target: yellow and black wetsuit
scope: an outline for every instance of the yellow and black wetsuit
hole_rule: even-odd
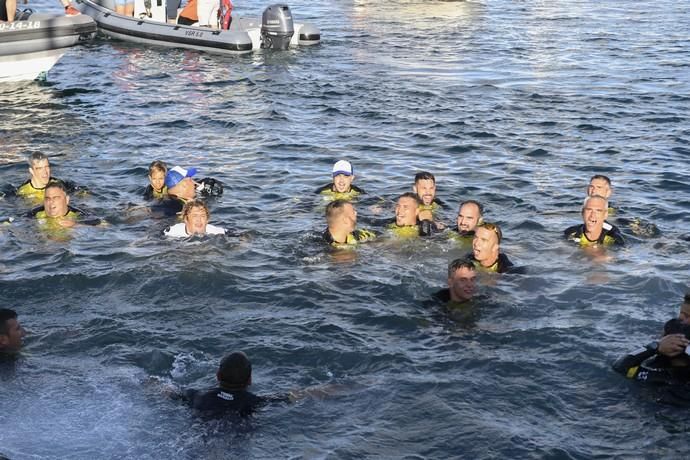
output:
[[[584,224],[575,225],[568,228],[563,232],[566,239],[574,241],[584,247],[597,244],[602,245],[624,245],[625,243],[622,235],[617,227],[605,221],[601,234],[597,240],[591,240],[586,236]]]
[[[480,271],[498,273],[505,273],[511,271],[515,267],[505,254],[499,253],[497,260],[492,265],[488,267],[484,267],[481,263],[474,258],[474,254],[471,253],[466,256],[466,258],[474,263],[476,269]]]
[[[326,229],[323,234],[323,240],[333,247],[341,249],[353,247],[360,243],[372,240],[376,238],[376,234],[372,231],[361,229],[363,230],[357,229],[348,235],[345,242],[341,243],[334,240],[328,229]]]
[[[422,203],[418,206],[419,211],[431,211],[432,215],[435,217],[436,215],[439,211],[445,205],[441,201],[436,198],[434,198],[434,199],[430,205],[426,205]]]
[[[399,226],[394,222],[388,224],[387,229],[396,236],[400,238],[415,238],[421,236],[423,237],[431,235],[438,232],[439,230],[435,223],[430,220],[423,220],[414,225]]]
[[[156,190],[149,184],[146,188],[144,192],[144,199],[151,200],[155,199],[160,200],[165,199],[168,195],[168,191],[167,186],[164,185],[161,190]]]
[[[360,188],[352,184],[348,192],[339,192],[335,191],[333,182],[331,183],[319,188],[315,191],[316,194],[320,194],[330,201],[341,200],[351,200],[362,194],[366,193]]]
[[[453,231],[449,232],[449,238],[457,242],[462,244],[464,246],[470,246],[474,238],[475,232],[474,230],[467,232],[462,232],[458,231],[456,226]]]
[[[68,205],[68,213],[61,217],[76,221],[78,221],[80,224],[96,226],[104,222],[99,218],[88,214],[82,210]],[[29,211],[28,216],[38,219],[48,227],[52,227],[58,218],[47,216],[44,206],[39,206]]]
[[[394,222],[387,225],[387,230],[391,232],[394,235],[399,238],[415,238],[420,236],[420,229],[418,225],[413,225],[399,226]]]
[[[62,182],[66,184],[69,193],[71,187],[65,182],[51,176],[46,187],[40,188],[35,187],[31,184],[31,180],[29,179],[19,186],[15,192],[17,196],[21,196],[28,199],[37,204],[42,203],[44,199],[45,193],[45,189],[48,184],[56,182]]]

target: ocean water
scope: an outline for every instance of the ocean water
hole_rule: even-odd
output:
[[[106,219],[108,226],[76,228],[66,239],[50,239],[24,216],[27,204],[9,197],[0,201],[0,215],[17,219],[0,227],[0,306],[17,309],[28,334],[21,358],[0,373],[0,453],[12,459],[175,458],[687,458],[688,409],[659,403],[661,390],[629,382],[609,369],[612,360],[659,335],[663,322],[674,316],[688,286],[690,111],[690,4],[672,1],[352,1],[288,2],[297,20],[313,22],[323,32],[320,46],[236,57],[132,45],[102,38],[69,51],[41,83],[3,86],[0,96],[0,183],[18,185],[27,178],[26,155],[37,150],[49,154],[55,177],[70,179],[90,190],[72,197],[72,203]],[[447,262],[469,251],[443,237],[420,241],[379,240],[342,257],[328,252],[317,239],[324,226],[324,201],[312,191],[330,180],[330,166],[340,157],[353,161],[357,182],[378,204],[359,206],[359,227],[372,228],[393,213],[393,198],[411,188],[414,173],[424,169],[435,173],[445,222],[453,224],[459,201],[472,198],[484,203],[486,220],[500,223],[504,233],[503,250],[526,274],[481,277],[475,322],[452,322],[428,298],[445,284]],[[224,194],[210,202],[212,223],[230,228],[241,236],[200,241],[168,241],[160,233],[171,221],[151,218],[141,195],[148,163],[155,159],[199,169],[199,177],[214,177],[225,184]],[[219,359],[231,350],[245,350],[254,365],[253,391],[267,395],[307,387],[327,387],[329,396],[268,406],[246,421],[207,421],[164,395],[162,387],[211,387]],[[594,258],[561,238],[563,229],[580,221],[579,210],[589,177],[599,172],[613,178],[613,204],[629,244]],[[266,4],[236,1],[235,15],[259,15]],[[29,6],[58,12],[57,1],[39,0]]]

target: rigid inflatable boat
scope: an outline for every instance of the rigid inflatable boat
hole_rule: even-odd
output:
[[[116,39],[143,44],[194,49],[209,52],[229,54],[241,54],[260,49],[286,49],[290,46],[319,44],[320,40],[320,30],[309,23],[298,24],[293,22],[292,13],[287,5],[278,4],[267,7],[259,19],[233,17],[229,29],[170,23],[175,20],[167,18],[177,16],[177,11],[168,11],[165,0],[135,0],[134,18],[114,13],[114,0],[76,0],[76,6],[83,13],[93,18],[98,25],[99,32],[106,36]]]
[[[20,16],[20,20],[0,23],[0,82],[31,80],[38,78],[44,78],[46,74],[64,54],[68,48],[94,37],[97,30],[96,24],[92,18],[84,15],[68,16],[59,16],[26,12]]]

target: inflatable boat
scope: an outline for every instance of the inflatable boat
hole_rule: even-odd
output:
[[[68,16],[60,16],[25,12],[17,21],[0,23],[0,82],[31,80],[38,78],[44,78],[46,74],[64,54],[68,48],[94,37],[98,28],[92,18],[84,15]]]
[[[114,10],[114,0],[76,0],[76,6],[82,13],[91,17],[97,22],[100,34],[116,39],[143,44],[194,49],[208,52],[228,54],[244,54],[260,49],[286,49],[290,46],[305,45],[314,45],[320,42],[320,30],[309,23],[294,23],[289,6],[281,4],[271,5],[265,9],[261,19],[233,17],[228,29],[219,28],[217,23],[210,26],[188,25],[177,24],[174,18],[178,15],[177,2],[174,7],[168,8],[165,0],[135,0],[134,17],[117,14]]]

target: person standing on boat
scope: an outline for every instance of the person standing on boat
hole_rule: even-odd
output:
[[[118,14],[129,17],[133,17],[134,13],[134,0],[115,0],[115,12]]]
[[[219,4],[218,0],[189,0],[187,4],[180,13],[177,23],[183,25],[190,25],[197,24],[202,27],[217,27],[218,23],[218,12]],[[231,0],[222,2],[224,9],[224,15],[230,17],[233,6]]]
[[[16,12],[17,4],[16,0],[0,0],[0,21],[5,22],[13,22]]]
[[[82,13],[79,10],[75,8],[69,0],[61,0],[61,3],[65,10],[65,14],[68,15],[78,15]]]

